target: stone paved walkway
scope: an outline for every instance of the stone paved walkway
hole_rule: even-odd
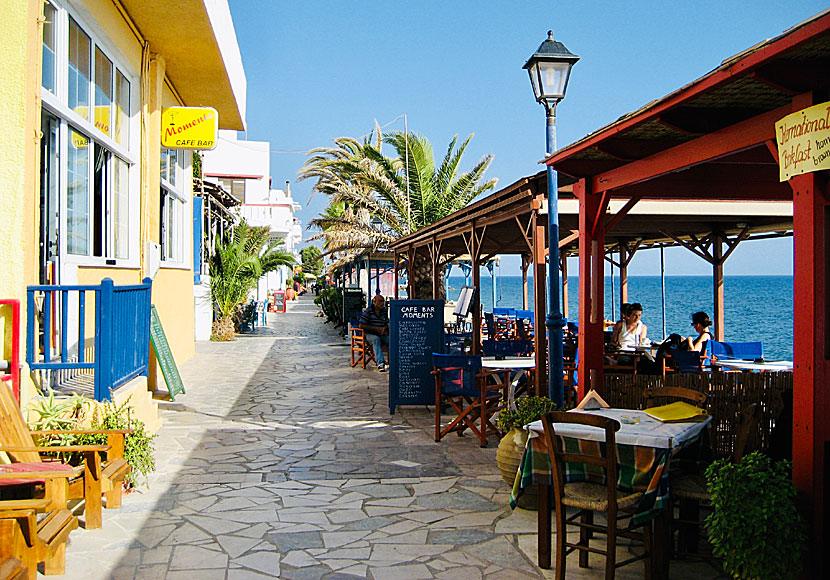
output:
[[[290,580],[370,579],[375,580],[418,580],[535,579],[554,576],[535,567],[535,512],[507,508],[508,491],[495,466],[495,441],[483,450],[472,437],[451,437],[436,445],[431,438],[432,417],[426,408],[404,408],[390,417],[387,404],[387,374],[348,366],[348,343],[318,317],[311,298],[292,304],[286,314],[269,314],[269,325],[230,343],[199,343],[196,356],[180,368],[188,393],[162,405],[164,425],[157,438],[157,470],[148,485],[126,496],[122,510],[105,511],[103,529],[74,531],[68,550],[65,579],[248,580],[275,578]],[[699,563],[672,567],[672,578],[716,577],[713,567]],[[568,578],[602,578],[602,560],[596,557],[588,571],[569,564]],[[619,570],[617,578],[642,578],[642,565],[636,564]],[[620,557],[638,549],[626,544],[620,547]]]

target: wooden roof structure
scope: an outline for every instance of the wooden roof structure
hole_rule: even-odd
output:
[[[830,268],[830,204],[828,200],[828,170],[797,175],[782,183],[779,178],[776,122],[786,116],[830,99],[830,11],[826,11],[727,60],[710,73],[553,153],[546,161],[560,173],[560,181],[571,185],[579,204],[580,306],[580,388],[603,390],[602,310],[604,277],[595,248],[604,246],[627,214],[640,203],[651,199],[720,201],[793,202],[794,269],[794,369],[793,478],[813,528],[807,577],[817,574],[830,553],[830,502],[827,497],[830,460],[830,386],[830,303],[826,289]],[[716,233],[704,244],[695,244],[710,256],[716,270],[730,250],[729,237]],[[613,201],[620,207],[611,216],[607,211]]]

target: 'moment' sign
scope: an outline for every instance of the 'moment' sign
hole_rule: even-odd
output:
[[[207,150],[215,148],[217,142],[218,128],[218,113],[214,108],[194,107],[171,107],[164,110],[162,114],[162,146],[169,149],[192,149]]]
[[[778,149],[780,181],[785,181],[796,175],[822,170],[830,169],[830,102],[807,108],[787,116],[776,123],[776,134]]]

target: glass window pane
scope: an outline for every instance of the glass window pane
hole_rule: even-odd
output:
[[[128,143],[129,135],[130,101],[130,84],[126,77],[119,71],[116,71],[115,96],[115,117],[114,138],[117,143],[126,145]]]
[[[109,191],[110,183],[108,176],[111,153],[96,143],[93,143],[94,159],[95,163],[94,168],[92,227],[93,231],[92,240],[92,255],[102,257],[108,255],[107,249],[108,245],[107,228],[109,209],[109,204],[111,192]]]
[[[167,180],[167,171],[168,164],[169,150],[162,148],[160,152],[160,175],[162,179]]]
[[[95,116],[94,123],[97,128],[107,135],[111,135],[112,123],[111,119],[112,117],[113,69],[112,62],[96,46],[95,53]]]
[[[68,106],[85,119],[89,120],[91,57],[91,44],[90,39],[80,28],[74,20],[69,18],[69,48],[68,71]]]
[[[70,128],[70,138],[68,146],[67,175],[67,251],[72,254],[88,255],[89,251],[89,154],[90,141],[87,137]]]
[[[44,5],[43,46],[42,65],[42,86],[48,90],[54,93],[55,89],[55,75],[56,27],[55,23],[56,13],[56,9],[50,4],[47,1]]]
[[[176,186],[176,181],[178,170],[178,150],[169,150],[168,173],[167,180],[172,186]]]
[[[129,259],[129,219],[128,215],[129,203],[129,164],[118,158],[114,158],[113,194],[112,199],[112,217],[114,221],[112,226],[115,257],[119,259]]]
[[[175,235],[177,220],[177,213],[176,215],[177,204],[173,196],[167,196],[168,208],[167,242],[168,254],[167,258],[170,260],[175,260]]]

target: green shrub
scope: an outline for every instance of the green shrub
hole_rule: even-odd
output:
[[[774,461],[757,451],[746,456],[737,465],[726,459],[715,461],[706,469],[707,487],[712,496],[713,513],[705,519],[714,554],[723,559],[724,570],[735,579],[752,580],[784,580],[796,577],[801,569],[801,558],[806,542],[805,525],[795,506],[796,491],[791,479],[791,464],[787,461]]]
[[[499,431],[506,432],[515,427],[520,428],[527,424],[541,419],[542,415],[547,412],[557,410],[557,405],[547,397],[540,396],[518,398],[515,402],[515,409],[506,409],[500,412],[497,420]]]

